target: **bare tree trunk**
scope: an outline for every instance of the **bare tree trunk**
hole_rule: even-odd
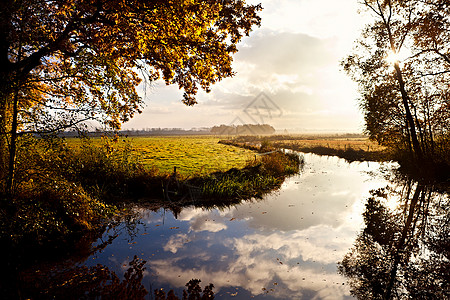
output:
[[[427,99],[426,104],[426,114],[425,112],[426,118],[425,125],[426,129],[424,129],[428,131],[429,138],[430,152],[430,153],[433,157],[434,155],[434,141],[433,130],[431,121],[430,104],[430,100]]]
[[[8,162],[9,144],[8,137],[9,129],[8,123],[9,117],[8,100],[8,96],[3,93],[0,93],[0,192],[6,192],[6,185],[8,170]]]
[[[8,173],[6,188],[6,192],[9,196],[13,194],[13,184],[15,173],[15,164],[17,145],[18,113],[18,86],[14,92],[13,103],[12,118],[11,133],[11,138],[9,150],[9,154]]]
[[[418,135],[420,139],[420,142],[422,153],[427,153],[427,146],[425,133],[419,120],[417,116],[417,109],[415,104],[411,103],[412,108],[414,113],[413,116],[415,124],[416,127],[418,131]]]
[[[417,135],[415,123],[412,115],[410,109],[409,104],[410,100],[408,95],[406,91],[402,73],[400,69],[399,63],[398,61],[394,63],[394,67],[396,72],[396,76],[399,86],[402,98],[402,102],[405,110],[406,118],[410,131],[414,152],[417,159],[422,160],[423,156],[422,151]]]
[[[411,138],[415,156],[415,159],[422,160],[423,156],[421,147],[419,143],[416,130],[416,126],[410,109],[410,99],[408,94],[406,90],[402,72],[400,68],[399,61],[395,61],[394,64],[395,73],[397,81],[398,82],[402,98],[402,103],[405,110],[406,118],[408,126],[410,130]],[[382,9],[381,5],[377,0],[378,11],[371,6],[365,3],[380,16],[385,26],[389,40],[389,44],[390,48],[393,53],[398,53],[399,49],[394,39],[392,32],[391,22],[392,12],[392,5],[391,1],[388,1],[389,10],[389,14],[387,17],[384,13]]]
[[[14,186],[15,168],[16,154],[17,148],[18,126],[18,109],[19,95],[19,91],[22,81],[19,76],[15,74],[12,87],[13,94],[12,97],[12,109],[11,114],[12,114],[9,149],[8,173],[6,185],[6,192],[7,198],[11,198],[13,194]],[[22,55],[22,48],[19,44],[18,57],[19,62]],[[6,104],[8,98],[5,98]],[[6,136],[8,133],[6,130]]]
[[[408,125],[408,121],[405,120],[406,135],[407,141],[407,146],[410,153],[414,153],[413,152],[411,141],[411,137],[410,130]]]

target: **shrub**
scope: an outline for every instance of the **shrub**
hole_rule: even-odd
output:
[[[283,177],[287,175],[296,174],[299,170],[299,168],[302,163],[300,157],[294,153],[289,153],[275,152],[270,154],[262,156],[262,163],[265,169],[270,175]]]
[[[67,147],[63,139],[52,137],[38,139],[31,136],[23,136],[19,140],[13,189],[13,195],[8,197],[3,193],[1,197],[0,218],[0,239],[16,244],[22,241],[42,243],[47,240],[54,240],[61,239],[75,232],[83,232],[93,230],[102,219],[112,215],[115,211],[115,207],[105,204],[104,200],[112,195],[123,196],[132,188],[146,183],[145,179],[148,173],[131,154],[131,149],[127,144],[123,152],[110,147],[107,140],[102,147],[93,147],[87,140],[80,149],[71,149]]]
[[[129,143],[116,142],[108,138],[102,138],[102,142],[100,146],[93,145],[88,139],[84,139],[81,146],[76,149],[72,149],[71,156],[68,160],[64,175],[71,180],[78,182],[94,196],[107,201],[120,198],[137,197],[149,192],[156,183],[157,171],[155,168],[145,168],[140,159],[139,155],[135,153]]]
[[[11,242],[16,243],[24,240],[41,243],[46,240],[61,238],[76,231],[92,230],[96,222],[112,213],[115,208],[106,205],[97,199],[92,197],[81,185],[63,176],[70,161],[70,152],[61,139],[51,138],[37,139],[30,136],[23,136],[19,141],[16,163],[13,193],[12,197],[3,196],[2,207],[0,221],[2,227],[1,238],[7,237]]]

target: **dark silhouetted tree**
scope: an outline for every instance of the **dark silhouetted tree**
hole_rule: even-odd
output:
[[[373,16],[374,21],[367,25],[356,45],[354,53],[348,56],[342,63],[343,67],[360,86],[360,105],[365,114],[366,130],[372,139],[395,150],[398,154],[408,152],[418,161],[425,159],[440,163],[450,164],[448,149],[450,137],[450,122],[448,88],[450,72],[450,37],[448,33],[450,22],[448,18],[450,3],[445,0],[424,1],[420,0],[366,0],[361,2],[365,12]]]

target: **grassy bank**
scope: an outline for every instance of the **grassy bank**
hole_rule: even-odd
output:
[[[381,146],[365,137],[352,134],[350,135],[283,135],[261,136],[240,136],[227,140],[219,141],[227,145],[233,145],[248,149],[252,149],[256,150],[261,146],[294,150],[299,152],[312,153],[320,155],[336,156],[344,159],[349,162],[358,161],[396,161],[400,166],[399,171],[405,175],[418,180],[441,185],[448,186],[450,170],[450,157],[448,154],[448,144],[444,139],[439,141],[440,147],[434,148],[434,154],[426,156],[419,162],[414,160],[408,150],[397,148],[389,148]]]
[[[192,204],[225,205],[249,198],[258,197],[279,187],[287,175],[298,172],[301,161],[297,155],[289,155],[277,152],[255,157],[254,151],[234,147],[217,143],[217,139],[209,138],[167,138],[166,150],[156,151],[151,161],[141,150],[160,149],[164,139],[140,139],[137,148],[130,142],[111,138],[74,140],[68,141],[56,138],[38,139],[22,136],[18,153],[13,195],[1,194],[0,225],[0,239],[6,244],[19,244],[25,240],[28,244],[42,244],[70,240],[79,233],[93,232],[102,226],[102,222],[119,213],[124,203],[137,201],[142,198],[172,207]],[[156,155],[168,157],[162,171],[154,165],[159,159]],[[182,156],[191,159],[191,165],[186,161],[176,158]],[[169,172],[174,166],[178,166],[176,175]],[[181,150],[175,150],[175,144]]]
[[[287,176],[292,175],[298,172],[303,163],[303,159],[295,154],[287,154],[277,151],[264,155],[248,162],[244,168],[239,169],[233,168],[225,172],[215,172],[205,176],[189,179],[186,184],[198,187],[202,204],[209,204],[221,203],[225,198],[225,202],[233,199],[238,200],[253,198],[260,198],[265,194],[275,189],[279,188]]]

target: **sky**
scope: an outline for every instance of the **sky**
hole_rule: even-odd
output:
[[[138,88],[140,93],[145,99],[145,107],[142,113],[123,125],[122,129],[165,128],[182,128],[186,129],[208,127],[218,125],[269,124],[281,132],[362,132],[364,127],[363,116],[358,107],[358,98],[357,85],[341,70],[340,61],[350,53],[364,23],[364,17],[358,13],[358,0],[254,0],[246,2],[252,4],[261,3],[264,9],[259,13],[262,19],[261,26],[256,28],[238,44],[239,51],[233,57],[233,67],[236,75],[213,85],[211,93],[199,92],[197,97],[198,103],[192,107],[185,106],[181,101],[183,92],[175,85],[166,86],[163,81],[155,82],[144,91],[142,87]]]

